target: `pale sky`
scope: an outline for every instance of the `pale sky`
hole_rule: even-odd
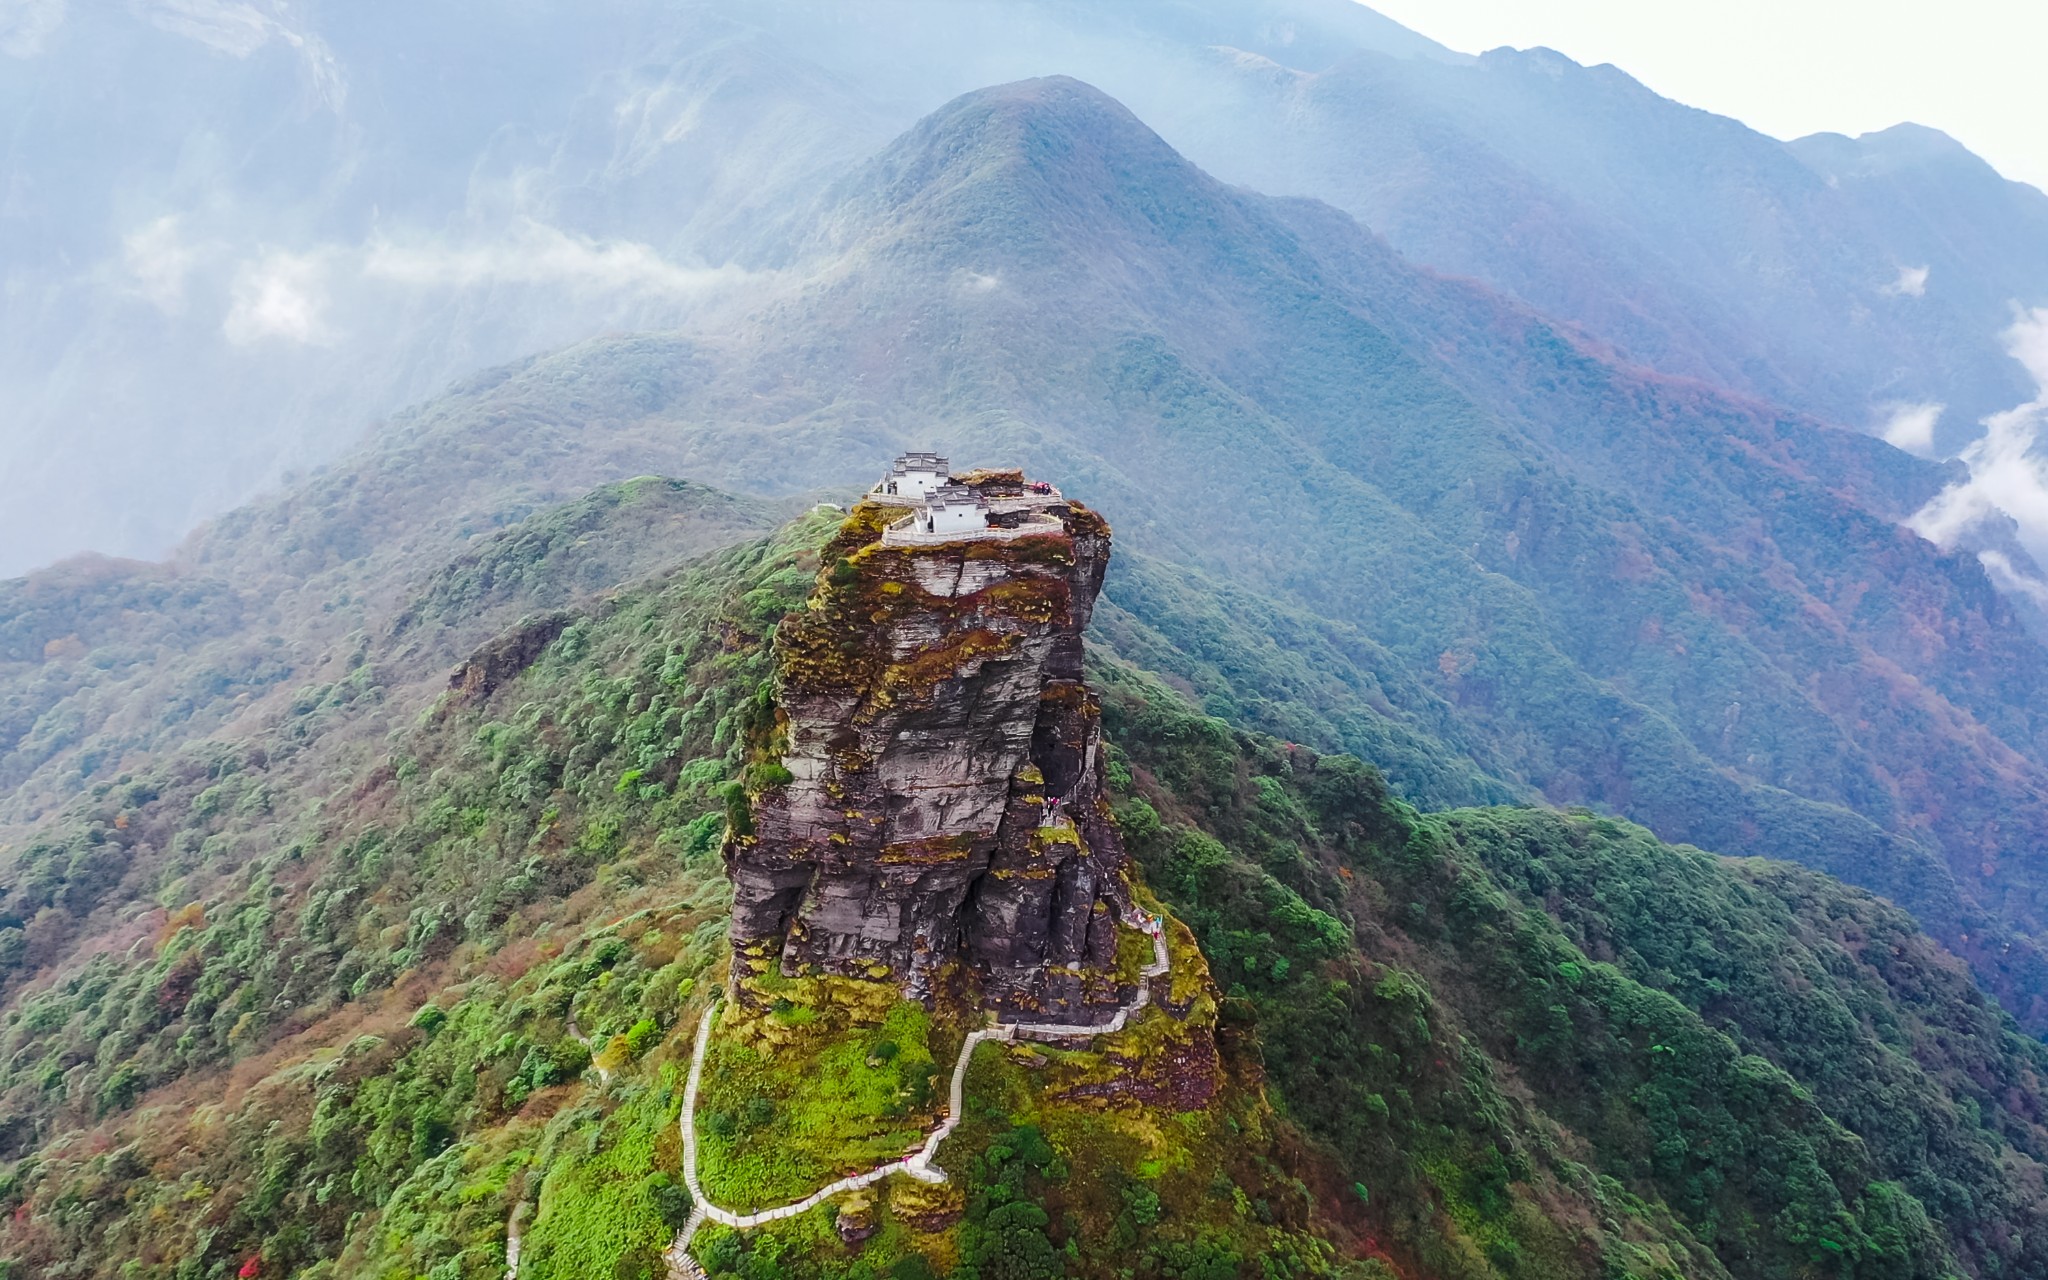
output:
[[[2048,54],[2048,0],[1366,0],[1370,7],[1454,49],[1474,53],[1502,46],[1553,48],[1584,64],[1613,63],[1664,96],[1743,121],[1761,131],[1784,139],[1821,131],[1860,134],[1907,120],[1944,130],[2009,176],[2048,189],[2048,93],[2041,63]]]

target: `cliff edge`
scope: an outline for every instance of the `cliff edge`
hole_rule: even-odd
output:
[[[952,537],[915,532],[914,504],[870,496],[855,507],[826,551],[806,609],[787,618],[776,635],[775,715],[749,779],[749,811],[735,823],[724,850],[735,893],[731,934],[742,995],[747,974],[820,972],[898,982],[908,996],[930,1003],[945,984],[962,979],[978,987],[977,1001],[1000,1011],[1084,1022],[1106,1017],[1129,993],[1130,975],[1118,976],[1119,922],[1131,914],[1125,855],[1103,797],[1098,702],[1082,680],[1083,636],[1110,557],[1110,528],[1098,514],[1012,472],[977,472],[958,478],[987,509],[987,527]]]

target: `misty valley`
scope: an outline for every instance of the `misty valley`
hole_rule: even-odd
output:
[[[694,1280],[1590,1280],[2048,1277],[2048,492],[2034,447],[2048,398],[2048,198],[1925,125],[1781,141],[1544,48],[1461,54],[1349,0],[710,0],[485,6],[0,2],[0,99],[15,122],[0,210],[0,794],[0,1280]]]

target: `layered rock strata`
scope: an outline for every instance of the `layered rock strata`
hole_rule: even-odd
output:
[[[898,981],[910,996],[930,1001],[950,964],[963,962],[986,1002],[1013,1013],[1057,1015],[1081,1022],[1118,1004],[1126,990],[1117,977],[1119,921],[1129,910],[1124,854],[1103,800],[1098,704],[1082,680],[1083,635],[1109,559],[1110,529],[1095,513],[1057,496],[1027,494],[1018,472],[967,476],[991,498],[992,522],[1012,526],[1006,535],[885,546],[882,531],[905,517],[905,508],[868,500],[857,506],[823,556],[818,583],[805,611],[785,621],[777,636],[777,725],[754,772],[750,830],[729,835],[725,853],[735,892],[732,929],[738,974],[815,971]]]

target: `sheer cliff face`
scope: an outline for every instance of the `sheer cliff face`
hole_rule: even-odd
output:
[[[1098,706],[1082,681],[1082,635],[1108,563],[1110,530],[1096,514],[1063,500],[1048,507],[1044,533],[903,547],[882,545],[882,529],[906,510],[863,502],[828,548],[807,610],[785,622],[778,637],[777,725],[767,753],[783,766],[757,768],[751,832],[733,834],[725,851],[735,890],[732,932],[739,974],[806,970],[896,980],[915,998],[930,1000],[952,961],[965,962],[985,1000],[1012,1011],[1085,1016],[1089,1006],[1116,1004],[1117,918],[1126,907],[1125,857],[1102,802]]]

